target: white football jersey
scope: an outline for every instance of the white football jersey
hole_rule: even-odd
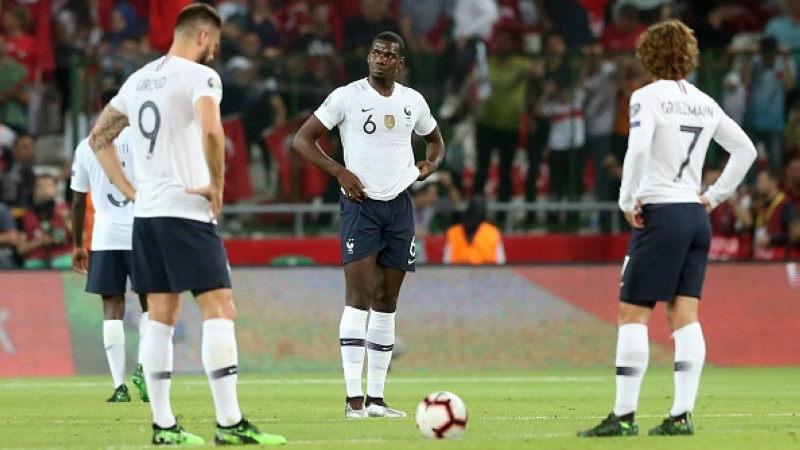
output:
[[[641,88],[634,92],[630,100],[630,130],[627,153],[625,157],[619,203],[620,208],[627,212],[635,210],[637,200],[643,204],[662,203],[685,203],[698,202],[701,191],[702,169],[711,138],[730,154],[730,158],[718,180],[704,193],[714,207],[730,197],[744,177],[756,156],[756,151],[752,143],[738,124],[728,117],[712,98],[684,80],[659,80]]]
[[[365,187],[365,194],[372,199],[386,201],[393,199],[409,187],[420,175],[415,163],[411,142],[412,131],[423,137],[431,133],[437,124],[424,97],[414,89],[395,83],[391,96],[385,97],[378,93],[365,78],[334,90],[314,114],[327,129],[339,127],[344,150],[345,166],[356,175]]]
[[[95,212],[91,246],[91,250],[131,250],[132,246],[133,212],[133,205],[112,183],[101,167],[89,145],[88,138],[80,142],[75,152],[72,166],[71,189],[78,192],[91,193]],[[132,153],[132,131],[127,126],[114,141],[115,146],[126,177],[136,185],[134,173]]]
[[[133,133],[134,163],[137,181],[137,196],[134,209],[135,217],[175,217],[207,222],[213,220],[209,201],[199,195],[186,193],[186,189],[209,185],[210,177],[205,158],[200,126],[195,116],[195,104],[200,97],[209,96],[219,103],[222,98],[222,85],[218,74],[211,68],[179,57],[167,55],[146,65],[134,73],[125,81],[118,94],[110,102],[111,106],[127,116]]]

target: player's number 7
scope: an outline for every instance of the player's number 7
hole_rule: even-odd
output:
[[[678,173],[673,180],[674,182],[678,182],[681,180],[684,169],[689,165],[690,161],[691,155],[703,130],[702,127],[689,126],[685,125],[680,125],[680,131],[683,132],[692,133],[693,135],[692,140],[689,146],[687,155],[686,159],[682,163]]]
[[[148,149],[147,159],[151,159],[154,149],[158,132],[160,128],[160,113],[156,104],[152,101],[145,101],[140,108],[138,116],[139,128],[142,135],[150,141],[149,151]],[[143,121],[144,113],[146,109],[151,109],[153,112],[153,127],[149,131],[144,128]]]

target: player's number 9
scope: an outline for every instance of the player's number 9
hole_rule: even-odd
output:
[[[160,128],[160,113],[156,104],[151,101],[146,101],[140,108],[138,116],[139,128],[142,135],[150,141],[149,151],[148,149],[147,159],[151,158],[154,151],[157,135]],[[144,113],[146,109],[151,109],[153,113],[152,129],[146,130],[143,123]]]
[[[376,124],[372,120],[373,115],[371,114],[370,114],[363,125],[363,131],[367,134],[373,134],[376,130]]]

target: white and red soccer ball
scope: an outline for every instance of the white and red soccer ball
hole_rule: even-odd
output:
[[[419,430],[424,436],[434,439],[442,439],[459,438],[464,434],[468,417],[465,403],[456,395],[447,391],[438,391],[430,394],[419,403],[416,412],[416,422]]]

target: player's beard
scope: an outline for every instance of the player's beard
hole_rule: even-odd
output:
[[[198,63],[208,66],[211,66],[213,62],[213,55],[212,55],[210,46],[207,46],[200,54],[198,57]]]

